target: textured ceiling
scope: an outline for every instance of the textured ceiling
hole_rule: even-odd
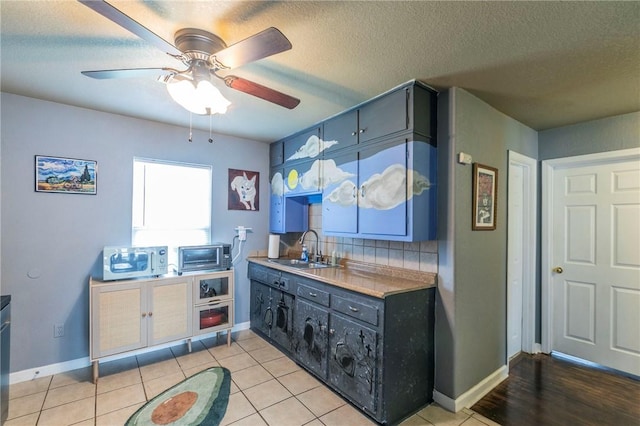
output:
[[[294,110],[288,110],[224,87],[220,88],[232,104],[227,114],[210,117],[193,116],[193,127],[216,132],[265,141],[276,140],[355,105],[414,78],[439,89],[455,86],[462,87],[502,112],[535,129],[540,130],[640,110],[640,2],[559,2],[289,1],[285,2],[112,0],[112,4],[166,40],[173,42],[173,34],[182,27],[196,27],[216,33],[230,45],[273,25],[281,30],[293,44],[292,50],[234,69],[232,73],[300,98],[302,103]],[[79,74],[84,70],[144,67],[181,67],[180,63],[77,1],[1,1],[0,6],[1,91],[189,127],[189,113],[171,101],[164,85],[152,79],[94,80]]]

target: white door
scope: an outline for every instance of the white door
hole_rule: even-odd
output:
[[[549,252],[548,289],[550,300],[551,349],[636,375],[640,375],[640,162],[637,156],[624,159],[606,159],[554,168],[547,188],[550,192],[549,223],[546,227]]]
[[[536,242],[537,226],[536,220],[537,202],[537,160],[509,150],[509,155],[507,235],[508,244],[507,281],[507,359],[510,359],[522,351],[530,353],[537,352],[534,348],[535,332],[535,272],[537,246]]]
[[[522,307],[523,303],[522,280],[523,271],[522,262],[523,255],[522,238],[523,231],[522,227],[523,199],[524,195],[522,190],[523,182],[523,169],[514,165],[509,165],[508,205],[508,246],[507,291],[508,302],[507,309],[508,314],[507,327],[507,359],[510,359],[521,351],[522,347]]]

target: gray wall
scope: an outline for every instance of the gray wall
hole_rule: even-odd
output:
[[[84,109],[3,93],[1,99],[1,232],[2,272],[1,293],[12,295],[12,323],[11,372],[88,357],[88,277],[100,268],[100,256],[103,245],[131,244],[131,199],[132,161],[135,156],[213,165],[212,239],[231,242],[237,225],[253,228],[244,247],[242,260],[250,250],[265,249],[268,237],[268,145],[254,141],[214,134],[215,144],[208,144],[208,132],[193,131],[193,143],[187,143],[188,129]],[[96,160],[98,165],[97,195],[35,193],[34,188],[34,158],[36,154]],[[260,172],[260,206],[257,212],[227,210],[228,168],[242,169]],[[236,267],[236,322],[249,321],[249,283],[246,277],[247,262],[243,259]],[[65,323],[65,337],[53,339],[53,323]]]
[[[632,148],[640,146],[640,112],[626,114],[587,122],[539,132],[539,161],[543,160]]]
[[[537,132],[508,117],[462,89],[454,88],[440,94],[439,103],[438,155],[439,181],[439,233],[438,298],[436,306],[436,390],[454,400],[501,367],[506,364],[506,205],[508,161],[507,150],[513,150],[535,158],[537,150]],[[497,229],[493,231],[471,231],[472,187],[472,166],[457,164],[456,157],[459,152],[470,154],[475,162],[498,168],[498,196]]]

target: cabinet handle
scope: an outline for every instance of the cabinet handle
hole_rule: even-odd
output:
[[[154,314],[151,312],[149,312],[148,315],[150,317]]]
[[[220,302],[214,302],[216,303],[210,303],[206,305],[208,306],[215,306],[220,305]]]
[[[315,293],[309,292],[309,296],[313,297],[317,297],[317,293]]]
[[[359,312],[359,309],[351,306],[350,305],[348,306],[351,311],[354,312]]]
[[[329,329],[329,334],[333,336],[335,333],[335,329],[331,329],[333,328]]]
[[[351,133],[352,136],[356,136],[358,133],[354,131],[354,132]]]
[[[142,315],[143,318],[147,316],[147,313],[145,312],[143,312]]]
[[[360,129],[359,132],[361,134],[365,132],[367,130],[365,129]]]

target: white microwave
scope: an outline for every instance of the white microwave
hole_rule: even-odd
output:
[[[168,246],[142,247],[134,247],[106,246],[103,250],[103,280],[114,280],[158,276],[163,275],[168,273]]]

